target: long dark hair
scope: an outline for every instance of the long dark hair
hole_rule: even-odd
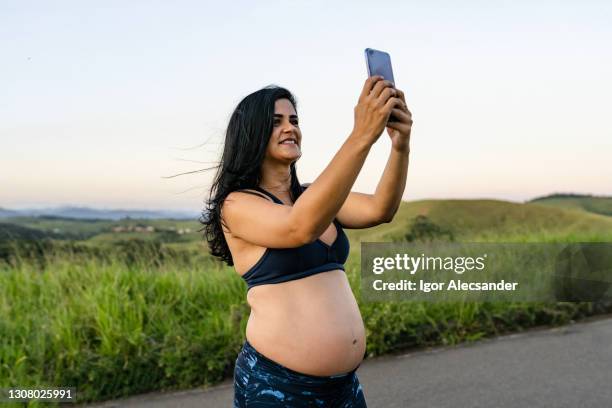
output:
[[[297,106],[295,98],[287,89],[274,85],[269,85],[247,96],[241,100],[231,115],[226,132],[223,153],[217,168],[217,172],[212,184],[209,197],[206,201],[206,206],[199,220],[204,226],[200,231],[204,230],[203,236],[207,241],[211,255],[219,258],[230,266],[234,265],[233,260],[222,229],[221,207],[228,194],[235,190],[253,188],[259,185],[261,178],[261,168],[273,128],[275,102],[279,99],[289,99],[297,113]],[[289,191],[293,201],[297,200],[303,191],[298,179],[295,166],[297,162],[293,162],[290,166],[291,182]]]

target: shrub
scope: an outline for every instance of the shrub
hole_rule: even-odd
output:
[[[405,240],[409,242],[420,241],[432,241],[441,238],[447,237],[449,241],[454,241],[454,235],[451,230],[443,228],[436,224],[424,215],[418,215],[413,219],[408,233],[404,237]]]

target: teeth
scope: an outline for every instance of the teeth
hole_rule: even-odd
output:
[[[292,143],[290,144],[295,144],[295,141],[291,140],[287,140],[280,143],[283,144],[287,144]]]

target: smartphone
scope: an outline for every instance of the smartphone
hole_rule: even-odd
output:
[[[367,72],[369,77],[379,75],[383,76],[384,79],[391,81],[395,87],[395,84],[390,57],[390,55],[386,52],[370,48],[366,48],[365,53]],[[388,121],[389,122],[397,121],[397,120],[392,113]]]

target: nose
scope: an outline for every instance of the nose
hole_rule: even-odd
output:
[[[294,133],[297,128],[296,126],[289,122],[288,122],[283,125],[282,131],[285,133],[289,132],[290,133]]]

